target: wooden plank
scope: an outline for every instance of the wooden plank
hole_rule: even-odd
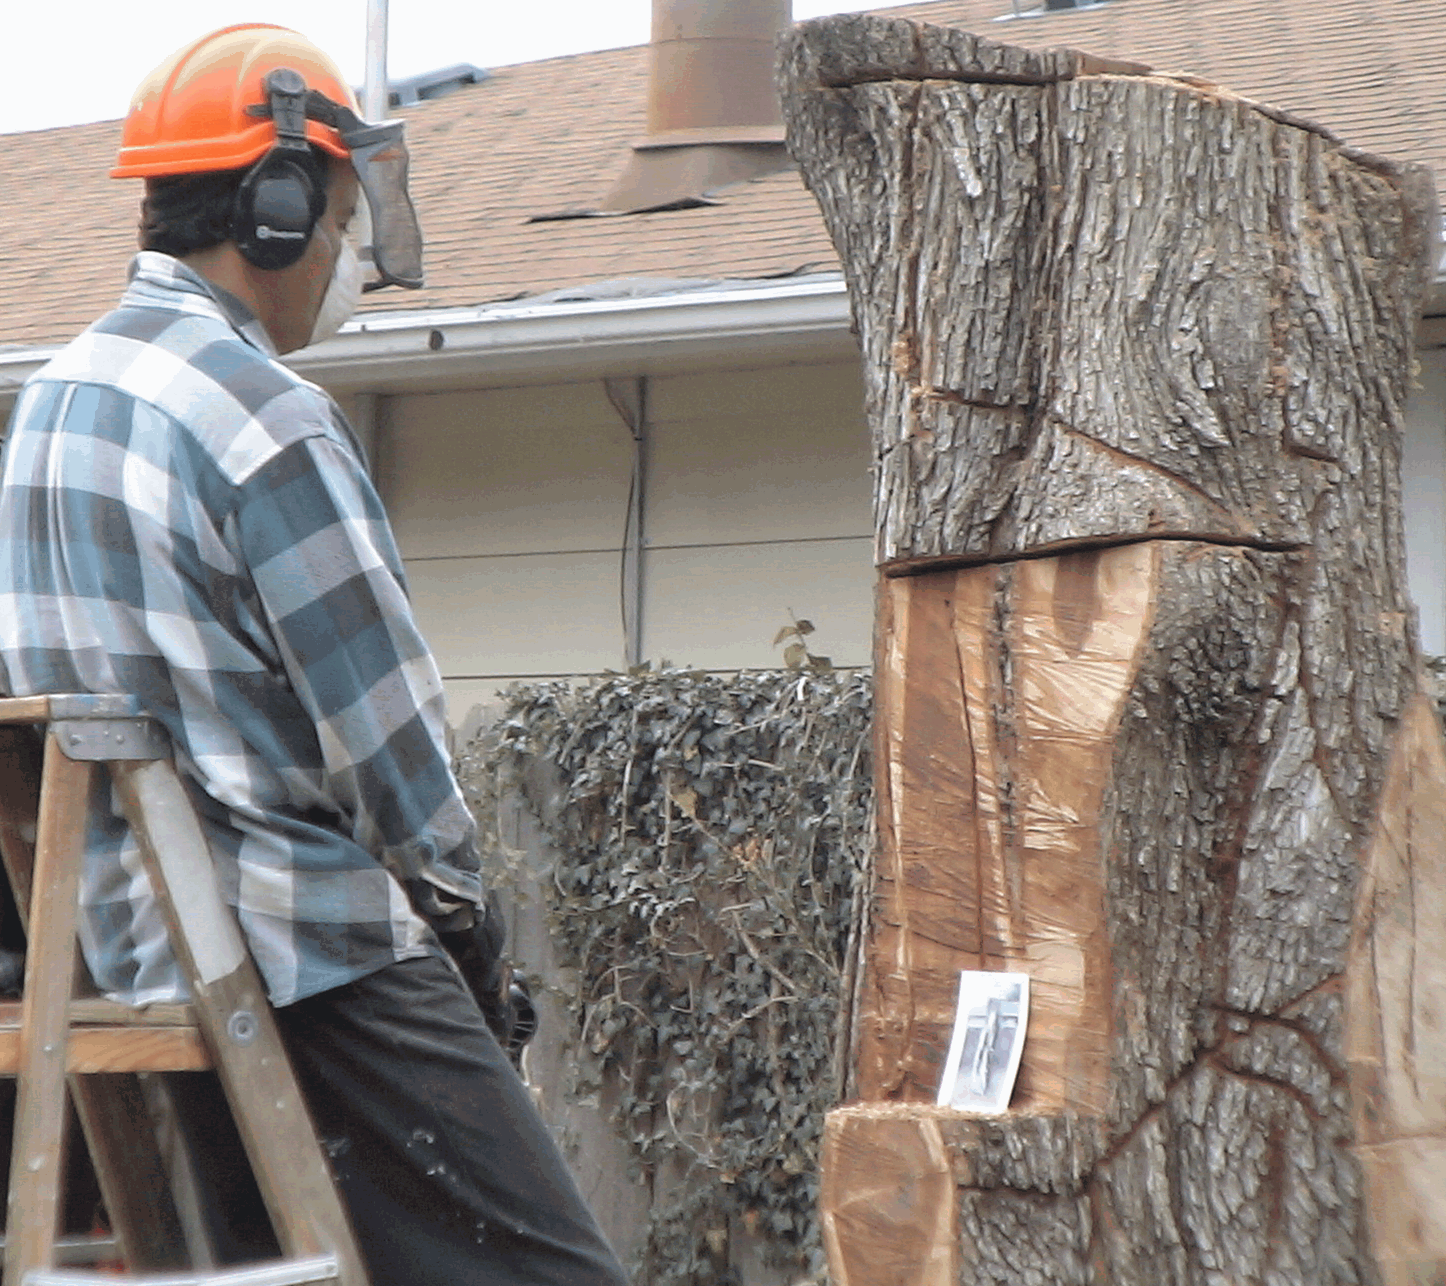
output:
[[[79,866],[94,766],[66,759],[53,733],[45,742],[45,790],[41,799],[36,847],[35,890],[31,903],[18,1068],[19,1078],[6,1226],[4,1280],[21,1283],[30,1270],[53,1266],[53,1242],[57,1229],[64,1141],[67,1014],[74,969]]]
[[[28,908],[33,874],[41,758],[41,740],[33,728],[23,726],[0,726],[0,854],[22,921]]]
[[[46,695],[12,698],[0,698],[0,724],[38,724],[48,721],[50,696]]]
[[[145,1027],[193,1027],[197,1021],[193,1005],[182,1003],[165,1003],[134,1007],[101,998],[87,997],[72,1000],[70,1007],[70,1020],[73,1025]]]
[[[213,1065],[198,1028],[115,1028],[71,1027],[65,1071],[74,1075],[121,1072],[206,1070]],[[15,1075],[21,1067],[21,1034],[19,1030],[0,1028],[0,1075]]]
[[[208,1043],[284,1255],[301,1259],[331,1252],[340,1260],[339,1286],[367,1286],[368,1277],[314,1127],[293,1076],[264,989],[233,916],[217,890],[207,842],[186,791],[170,761],[111,763],[113,781],[171,930],[172,943],[192,983],[194,1009]]]
[[[159,1004],[136,1008],[98,997],[72,999],[69,1009],[69,1019],[72,1026],[191,1027],[195,1025],[195,1010],[189,1004]],[[0,1001],[0,1030],[19,1029],[22,1005],[20,1001]]]

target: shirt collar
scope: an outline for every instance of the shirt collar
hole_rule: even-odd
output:
[[[131,263],[126,301],[173,307],[179,311],[212,315],[227,323],[244,339],[269,357],[277,358],[277,351],[268,333],[247,305],[234,294],[206,278],[176,258],[156,251],[140,251]]]

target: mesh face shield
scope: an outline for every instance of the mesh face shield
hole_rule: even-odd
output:
[[[373,275],[363,288],[370,290],[390,285],[419,289],[423,283],[423,241],[408,187],[409,155],[405,143],[403,122],[398,120],[373,125],[362,122],[343,107],[338,110],[338,130],[349,151],[367,205],[369,238],[361,253],[364,264],[369,260]]]

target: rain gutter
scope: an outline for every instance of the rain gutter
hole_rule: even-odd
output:
[[[366,388],[387,392],[419,387],[478,387],[513,382],[562,382],[606,375],[641,375],[701,366],[740,366],[857,357],[842,279],[802,282],[772,281],[635,298],[538,303],[523,301],[480,308],[367,314],[331,340],[295,357],[294,368],[331,389]]]

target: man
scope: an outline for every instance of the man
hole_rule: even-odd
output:
[[[207,830],[221,889],[236,910],[335,1168],[375,1285],[616,1286],[625,1280],[487,1022],[506,1035],[499,934],[482,886],[474,830],[445,751],[440,677],[412,619],[398,554],[354,437],[333,401],[274,359],[336,330],[357,302],[365,259],[380,284],[421,285],[421,242],[409,198],[400,124],[366,125],[334,64],[296,33],[262,25],[221,30],[179,51],[141,85],[126,123],[116,176],[146,178],[139,253],[120,307],[79,336],[25,386],[6,441],[0,509],[0,675],[11,694],[76,691],[134,693],[166,728]],[[97,983],[108,994],[136,1004],[179,998],[184,988],[129,832],[106,796],[95,801],[82,892],[82,948]],[[347,230],[361,213],[372,231],[369,253],[355,254]]]

